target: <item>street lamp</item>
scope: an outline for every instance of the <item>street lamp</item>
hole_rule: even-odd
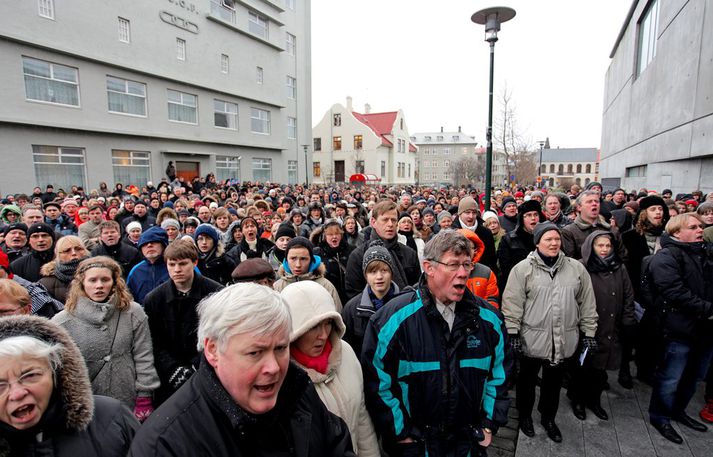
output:
[[[492,162],[492,137],[493,97],[494,63],[494,46],[498,39],[497,33],[500,29],[500,24],[513,18],[516,14],[514,9],[507,7],[493,7],[479,10],[471,16],[471,20],[477,24],[485,25],[485,39],[490,45],[490,66],[489,89],[489,100],[488,123],[486,134],[487,143],[486,156],[485,211],[490,210],[491,196]]]
[[[538,141],[540,148],[539,162],[538,169],[539,184],[538,187],[541,188],[545,186],[543,186],[542,169],[542,156],[543,148],[545,144],[545,141]]]
[[[305,184],[307,188],[309,184],[308,173],[308,162],[307,158],[308,152],[308,146],[310,145],[305,144],[303,145],[302,146],[304,151],[305,161]]]

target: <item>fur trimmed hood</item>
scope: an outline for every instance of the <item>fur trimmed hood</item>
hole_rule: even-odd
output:
[[[63,402],[65,425],[68,430],[81,431],[86,429],[93,419],[94,405],[94,400],[86,366],[80,351],[67,332],[62,328],[45,318],[34,316],[11,316],[0,319],[0,340],[16,336],[31,336],[47,342],[62,344],[64,348],[61,351],[61,365],[58,369],[57,375],[61,382],[61,394]]]

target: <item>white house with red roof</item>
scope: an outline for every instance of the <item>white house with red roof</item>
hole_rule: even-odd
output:
[[[411,141],[402,110],[371,114],[369,104],[365,106],[364,114],[353,111],[351,96],[347,98],[347,105],[335,104],[327,111],[322,119],[313,129],[313,175],[312,182],[319,184],[347,182],[353,174],[373,175],[385,184],[413,184],[415,180],[417,152],[416,146]]]

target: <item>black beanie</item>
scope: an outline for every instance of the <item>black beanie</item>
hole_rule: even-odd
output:
[[[27,236],[27,232],[28,228],[27,225],[21,222],[16,222],[5,226],[4,231],[4,236],[7,236],[8,233],[13,230],[22,230]]]
[[[37,233],[46,233],[51,236],[54,243],[56,237],[55,233],[52,227],[45,223],[35,223],[30,226],[27,230],[27,237],[29,238],[32,234]]]
[[[313,244],[305,237],[300,236],[294,238],[290,240],[285,250],[286,258],[292,248],[298,247],[302,247],[307,249],[309,253],[311,262],[314,260],[314,256],[313,252],[314,248]]]
[[[274,237],[275,241],[282,237],[287,236],[291,238],[296,238],[296,233],[294,228],[291,223],[281,223]]]

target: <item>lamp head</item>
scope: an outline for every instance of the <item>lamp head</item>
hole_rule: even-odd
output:
[[[471,20],[475,23],[485,25],[485,42],[494,43],[498,40],[498,33],[500,30],[500,24],[513,18],[516,13],[514,9],[507,7],[494,7],[481,10],[472,15]]]

